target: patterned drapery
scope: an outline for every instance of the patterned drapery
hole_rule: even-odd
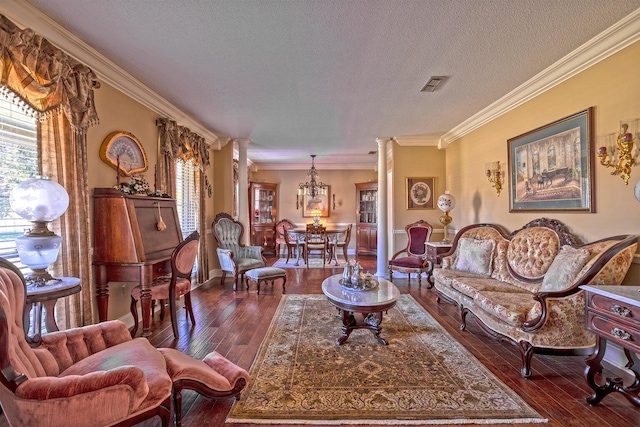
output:
[[[205,138],[193,132],[186,127],[179,125],[173,120],[163,118],[157,120],[156,124],[160,129],[160,150],[163,155],[168,155],[174,159],[179,159],[186,161],[193,159],[195,165],[199,167],[202,171],[206,170],[210,165],[209,148],[206,143]]]
[[[20,29],[11,21],[0,13],[0,61],[2,65],[0,72],[0,87],[6,94],[15,96],[38,112],[38,118],[47,117],[58,111],[64,111],[73,129],[86,129],[91,125],[98,122],[98,118],[94,103],[93,89],[99,87],[96,77],[92,70],[66,54],[30,29]]]
[[[207,230],[205,212],[205,203],[207,191],[205,185],[204,172],[210,165],[209,148],[204,138],[186,127],[179,125],[173,120],[163,118],[156,120],[156,125],[160,128],[159,143],[161,157],[159,161],[159,175],[160,191],[171,196],[175,195],[175,160],[187,161],[193,159],[194,163],[199,168],[196,172],[195,181],[198,185],[198,196],[200,210],[199,215],[199,232],[201,236],[206,236]],[[202,283],[208,279],[209,269],[206,242],[201,241],[198,257],[198,282]]]
[[[39,167],[41,174],[54,179],[66,189],[70,197],[69,207],[63,216],[52,224],[53,229],[61,235],[64,241],[57,261],[52,267],[52,275],[79,277],[83,286],[81,292],[59,302],[56,312],[58,324],[63,328],[91,324],[97,320],[94,303],[95,299],[91,263],[90,236],[90,222],[86,132],[89,126],[99,121],[95,108],[93,90],[99,87],[96,76],[91,69],[77,61],[30,29],[21,29],[0,13],[0,91],[15,102],[27,106],[24,111],[31,111],[38,120]]]

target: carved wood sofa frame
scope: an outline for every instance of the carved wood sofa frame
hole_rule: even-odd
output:
[[[552,355],[591,355],[595,348],[595,336],[585,329],[584,292],[579,287],[583,285],[620,285],[625,277],[637,248],[638,235],[620,235],[606,238],[584,245],[559,221],[540,217],[509,235],[503,227],[493,224],[475,224],[463,228],[456,234],[451,249],[443,258],[442,268],[433,270],[438,303],[442,299],[459,307],[461,320],[460,329],[466,330],[468,314],[472,314],[480,328],[490,336],[501,341],[509,342],[519,348],[521,357],[521,374],[525,379],[531,376],[531,360],[534,353]],[[507,257],[510,244],[524,232],[529,234],[525,240],[534,247],[538,242],[531,242],[536,229],[558,237],[554,257],[565,244],[575,248],[586,248],[591,255],[584,266],[565,289],[553,291],[541,291],[542,277],[532,278],[518,272],[518,267],[513,267]],[[492,275],[488,277],[455,270],[460,239],[464,237],[475,239],[492,239],[496,242]],[[525,318],[516,327],[504,318],[518,301],[526,303]],[[483,289],[496,301],[504,293],[505,305],[491,308],[502,310],[503,319],[487,310],[487,304],[481,301]],[[465,286],[478,294],[471,297],[455,290]],[[542,274],[548,270],[551,258]],[[536,253],[534,248],[529,253]],[[511,289],[514,293],[509,295]]]

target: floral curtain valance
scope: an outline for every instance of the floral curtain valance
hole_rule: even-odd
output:
[[[176,158],[184,160],[194,160],[195,165],[203,171],[210,166],[209,151],[205,138],[195,133],[183,126],[178,125],[175,121],[168,119],[158,119],[156,123],[160,130],[160,139],[161,149],[164,154]]]
[[[48,117],[53,112],[64,111],[73,129],[86,129],[91,125],[98,122],[98,118],[94,103],[93,89],[99,87],[96,76],[91,69],[77,61],[53,45],[47,40],[30,29],[21,29],[5,16],[0,14],[0,89],[5,95],[17,97],[25,104],[35,111],[38,118]]]

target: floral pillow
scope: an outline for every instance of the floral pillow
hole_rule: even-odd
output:
[[[569,288],[574,281],[577,275],[587,262],[589,260],[590,254],[588,250],[583,248],[574,248],[565,244],[561,249],[544,276],[540,292],[546,292],[561,291]]]
[[[459,246],[455,269],[460,271],[464,271],[481,275],[490,276],[492,271],[492,265],[494,249],[495,244],[493,240],[487,239],[475,239],[463,237],[459,239],[458,244]]]

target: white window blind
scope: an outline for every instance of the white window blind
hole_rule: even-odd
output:
[[[198,187],[195,181],[195,174],[196,168],[193,161],[186,161],[178,160],[176,163],[176,196],[177,208],[181,226],[181,230],[185,238],[194,231],[198,230],[199,224],[199,206]]]
[[[0,256],[7,259],[26,271],[26,267],[20,264],[18,257],[14,239],[23,233],[25,229],[31,228],[31,223],[12,212],[10,205],[10,194],[13,187],[24,180],[36,176],[38,172],[37,130],[36,119],[11,102],[0,96],[0,234]]]

